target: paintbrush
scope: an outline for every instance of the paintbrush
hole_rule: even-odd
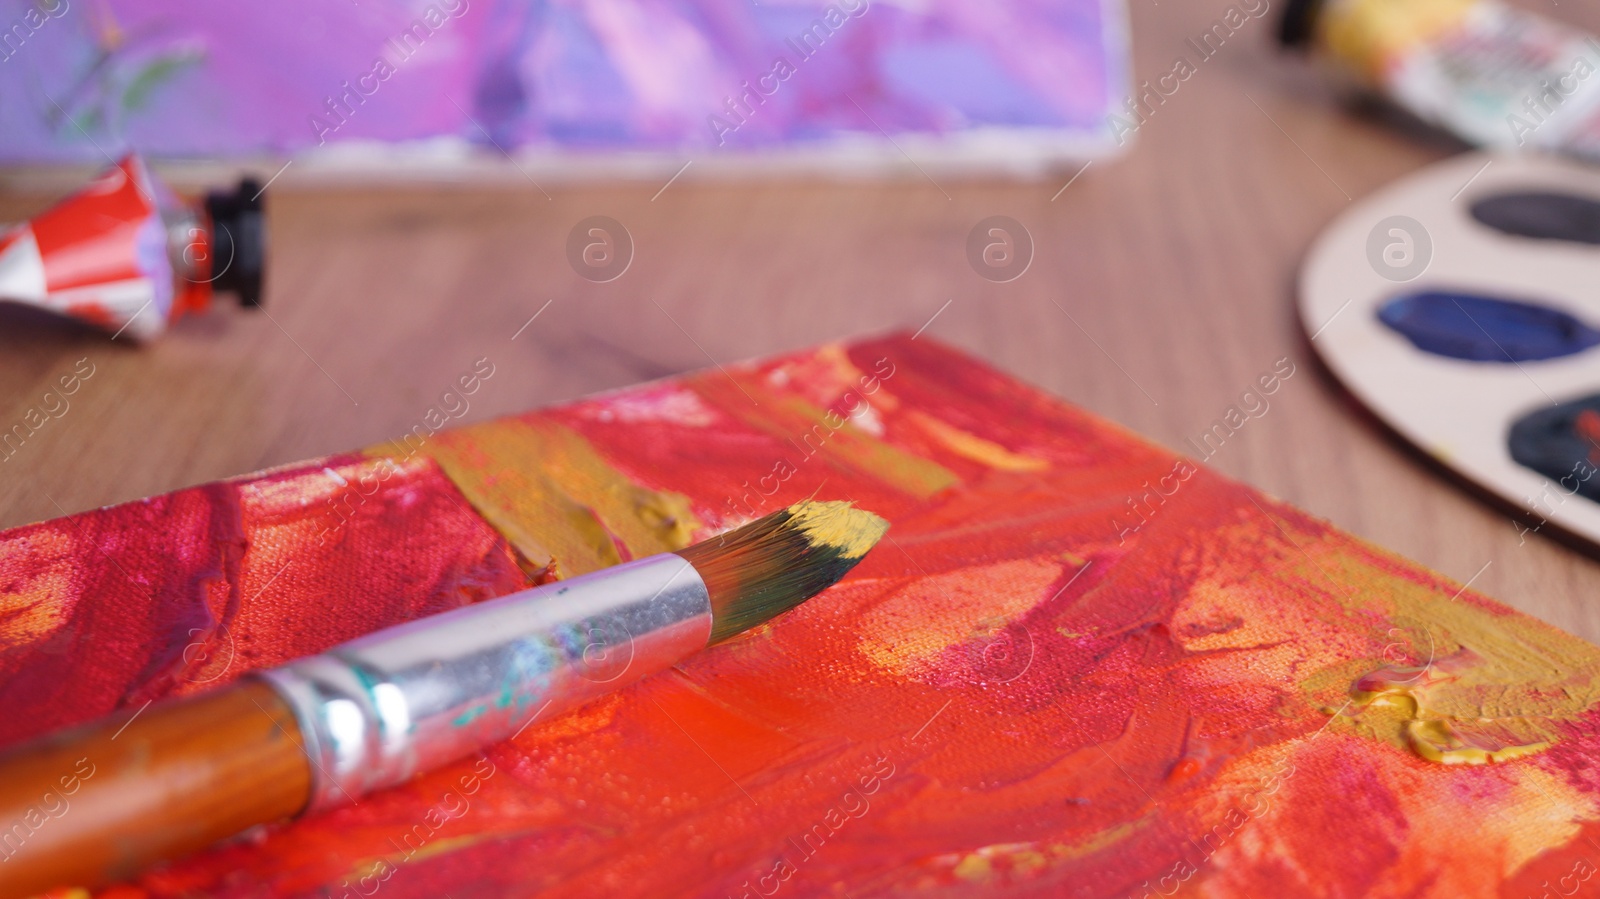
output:
[[[127,712],[43,738],[0,757],[0,897],[23,897],[57,886],[90,886],[125,879],[152,862],[189,853],[254,826],[333,808],[521,734],[522,730],[686,659],[701,650],[765,623],[835,583],[860,560],[888,528],[883,519],[843,502],[804,501],[676,553],[664,553],[388,628],[203,695],[156,704],[129,718]]]

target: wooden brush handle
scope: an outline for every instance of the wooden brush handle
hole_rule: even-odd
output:
[[[259,681],[244,681],[212,693],[149,706],[137,715],[125,710],[97,722],[60,732],[0,755],[0,899],[21,899],[58,886],[88,887],[129,878],[151,862],[187,854],[255,825],[289,818],[304,809],[311,790],[310,768],[292,712],[272,688]]]

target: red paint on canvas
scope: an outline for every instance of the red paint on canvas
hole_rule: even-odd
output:
[[[1600,651],[1454,585],[932,343],[900,338],[821,350],[641,388],[462,432],[455,443],[500,440],[508,428],[577,435],[636,489],[687,495],[704,535],[805,497],[852,499],[892,521],[890,535],[842,584],[780,620],[569,717],[530,728],[517,741],[334,813],[268,831],[148,875],[116,896],[614,896],[1158,895],[1488,896],[1600,857],[1594,702]],[[234,614],[269,651],[246,662],[260,665],[435,606],[517,587],[510,551],[446,504],[407,507],[398,502],[345,528],[352,543]],[[270,573],[249,518],[227,510],[245,481],[79,517],[108,556],[150,571],[136,533],[155,524],[193,535],[189,578],[127,586],[91,563],[95,581],[51,581],[52,558],[85,563],[62,521],[4,535],[15,554],[0,566],[34,618],[94,621],[120,604],[168,610],[163,621],[197,621]],[[107,657],[54,718],[85,717],[164,689],[148,672],[176,649],[183,626],[168,622],[135,645],[95,625],[76,632],[70,659]],[[1469,709],[1560,731],[1550,748],[1508,764],[1450,766],[1424,760],[1405,741],[1418,715],[1461,716]],[[1385,665],[1427,666],[1435,657],[1472,660],[1404,702],[1356,705],[1353,688]],[[470,589],[419,589],[388,605],[378,595],[416,581],[391,575],[417,553]],[[361,583],[386,576],[311,638],[297,633],[327,616],[331,584]],[[4,635],[32,677],[51,630],[12,628]],[[0,696],[12,721],[38,706],[20,689]],[[270,550],[287,559],[313,536],[289,529]],[[424,532],[441,514],[471,540]]]

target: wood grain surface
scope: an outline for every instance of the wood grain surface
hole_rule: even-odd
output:
[[[503,183],[477,186],[297,187],[290,177],[270,197],[270,286],[263,313],[223,308],[142,349],[34,315],[0,318],[0,430],[13,424],[82,358],[95,368],[70,405],[0,467],[0,526],[17,525],[379,441],[410,429],[458,375],[486,356],[497,368],[461,421],[475,421],[665,375],[864,333],[918,328],[1180,452],[1280,358],[1298,367],[1269,408],[1209,459],[1212,466],[1574,633],[1600,641],[1600,564],[1538,533],[1522,538],[1509,513],[1465,492],[1375,425],[1316,365],[1293,308],[1298,263],[1320,230],[1356,198],[1461,148],[1377,113],[1352,109],[1316,71],[1277,52],[1270,36],[1277,10],[1238,33],[1155,113],[1126,155],[1030,182],[911,177],[888,182],[703,181],[693,168],[663,190],[663,181],[535,187],[512,172]],[[1164,75],[1228,4],[1132,1],[1137,81]],[[966,257],[966,235],[981,218],[1008,215],[1030,230],[1037,257],[1019,280],[998,285],[978,278]],[[566,260],[567,232],[589,215],[609,215],[625,225],[638,247],[632,267],[613,283],[580,279]],[[14,177],[0,197],[0,218],[29,215],[48,200]],[[1532,5],[1600,32],[1595,5]]]

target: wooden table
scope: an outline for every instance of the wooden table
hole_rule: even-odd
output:
[[[865,332],[919,328],[1180,452],[1280,358],[1298,367],[1269,408],[1211,458],[1210,465],[1577,634],[1600,641],[1600,564],[1538,535],[1522,543],[1509,515],[1462,491],[1370,422],[1316,365],[1292,307],[1297,265],[1317,233],[1352,201],[1458,147],[1346,109],[1315,72],[1278,54],[1269,37],[1275,12],[1231,40],[1142,127],[1128,156],[1096,163],[1063,191],[1072,169],[1039,183],[910,178],[889,183],[679,181],[550,187],[550,196],[515,178],[497,186],[277,191],[271,198],[271,286],[264,314],[223,309],[141,349],[37,317],[6,316],[0,328],[0,428],[9,428],[80,358],[96,367],[69,407],[0,466],[0,526],[16,525],[375,442],[409,430],[458,374],[486,355],[498,368],[463,420],[474,421],[665,375]],[[1132,1],[1138,80],[1163,75],[1226,5]],[[631,270],[607,285],[581,280],[565,260],[566,234],[579,219],[602,213],[624,222],[639,247]],[[965,256],[968,230],[988,215],[1010,215],[1031,230],[1038,256],[1020,280],[997,285],[976,277]],[[0,218],[27,216],[49,199],[25,189],[0,193]],[[1563,3],[1558,12],[1600,33],[1600,9]]]

